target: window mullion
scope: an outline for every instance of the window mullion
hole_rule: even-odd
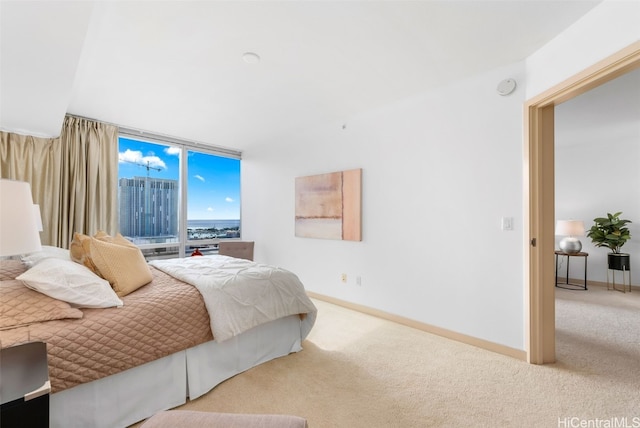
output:
[[[187,180],[188,174],[187,157],[188,159],[187,150],[187,146],[181,145],[180,164],[180,182],[179,199],[180,203],[179,212],[179,219],[180,223],[179,232],[180,241],[179,252],[179,257],[185,257],[186,253],[187,233],[187,211],[188,213],[187,204]]]

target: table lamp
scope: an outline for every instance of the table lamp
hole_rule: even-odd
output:
[[[36,216],[29,183],[0,178],[0,257],[24,254],[42,250]]]
[[[33,207],[35,215],[37,227],[38,227],[38,231],[41,232],[43,231],[43,226],[41,214],[39,205],[34,203]]]
[[[580,241],[576,236],[583,236],[585,232],[584,223],[583,221],[575,220],[557,220],[555,234],[558,236],[564,236],[564,238],[560,241],[559,246],[562,251],[569,254],[577,253],[581,251],[582,245]]]

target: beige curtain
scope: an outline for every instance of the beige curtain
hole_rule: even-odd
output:
[[[50,139],[0,132],[0,177],[26,181],[31,184],[34,202],[40,205],[43,227],[41,238],[42,244],[68,248],[74,232],[92,234],[101,229],[113,235],[118,230],[117,191],[118,157],[118,127],[71,116],[66,116],[59,138]]]

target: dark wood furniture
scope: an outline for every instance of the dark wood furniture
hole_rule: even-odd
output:
[[[584,252],[572,253],[568,253],[561,251],[555,251],[556,272],[555,279],[555,287],[562,288],[574,290],[587,290],[587,263],[588,253]],[[569,283],[569,266],[571,257],[580,257],[584,259],[584,284]],[[565,282],[558,282],[558,269],[559,257],[564,257],[562,256],[566,256],[567,263],[566,268],[566,273]]]
[[[46,344],[42,342],[30,342],[0,350],[0,395],[2,403],[0,409],[0,427],[5,428],[19,427],[42,428],[49,428],[49,395],[51,390],[48,371]]]

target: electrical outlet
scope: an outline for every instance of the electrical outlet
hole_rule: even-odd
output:
[[[361,276],[357,276],[356,279],[356,283],[358,286],[362,286],[362,281]]]
[[[341,276],[341,280],[343,283],[347,283],[347,275],[346,273],[342,273]]]

